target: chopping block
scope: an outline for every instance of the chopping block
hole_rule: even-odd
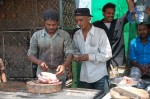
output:
[[[53,93],[58,92],[62,90],[62,82],[60,82],[52,84],[43,84],[38,82],[40,81],[36,80],[32,80],[34,81],[28,81],[26,84],[26,88],[27,92],[34,93],[42,94]]]

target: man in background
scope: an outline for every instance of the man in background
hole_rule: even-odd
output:
[[[116,5],[112,3],[107,3],[102,9],[103,14],[104,18],[101,20],[94,22],[93,25],[100,28],[104,29],[108,37],[110,44],[112,48],[112,54],[113,56],[110,61],[107,62],[107,67],[109,68],[111,63],[112,66],[124,66],[126,65],[125,50],[124,37],[123,30],[126,23],[128,22],[127,17],[128,13],[134,9],[134,4],[132,0],[126,0],[128,5],[128,9],[129,11],[124,15],[120,18],[116,19],[114,19],[115,12],[116,8]]]
[[[140,23],[138,26],[137,32],[138,34],[138,36],[130,42],[129,53],[130,51],[130,63],[132,66],[130,74],[130,77],[138,79],[142,79],[140,78],[145,75],[150,76],[150,38],[148,30],[148,25],[144,23]]]

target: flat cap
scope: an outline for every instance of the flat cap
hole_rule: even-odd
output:
[[[88,16],[93,17],[90,13],[90,12],[89,8],[78,8],[74,11],[74,15],[77,16]]]
[[[58,21],[59,20],[59,16],[58,12],[54,9],[48,9],[44,11],[43,18],[45,20],[54,20]]]

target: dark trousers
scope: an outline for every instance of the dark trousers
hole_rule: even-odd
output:
[[[92,83],[82,82],[81,81],[82,87],[83,88],[95,89],[103,91],[104,93],[108,93],[109,91],[109,79],[108,75],[101,78],[101,79],[97,81]]]

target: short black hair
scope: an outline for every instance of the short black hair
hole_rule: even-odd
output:
[[[57,10],[55,9],[51,9],[53,8],[49,9],[46,9],[43,14],[43,18],[45,21],[48,20],[53,20],[58,21],[59,19],[59,15]]]
[[[102,9],[102,10],[104,13],[107,8],[111,8],[115,10],[116,6],[116,5],[112,3],[108,3],[104,5]]]
[[[140,25],[143,25],[147,27],[148,28],[149,28],[147,23],[143,22],[141,22],[137,25],[137,29]]]
[[[150,24],[149,23],[147,24],[149,29],[150,29]]]

